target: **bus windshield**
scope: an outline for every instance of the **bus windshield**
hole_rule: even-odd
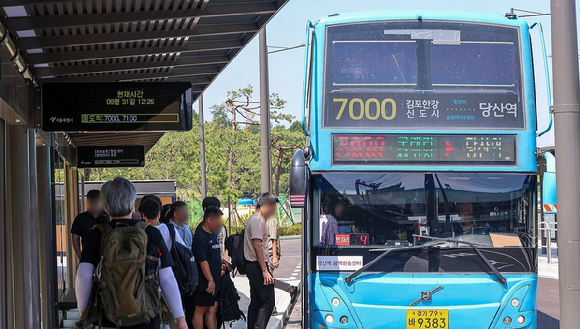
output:
[[[522,174],[465,173],[327,173],[314,175],[316,213],[320,214],[314,224],[314,246],[335,246],[339,248],[360,247],[403,247],[432,242],[428,239],[422,239],[416,235],[446,238],[466,241],[489,247],[532,247],[534,243],[534,216],[536,176]]]

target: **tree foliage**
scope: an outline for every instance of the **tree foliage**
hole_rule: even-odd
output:
[[[210,107],[213,119],[205,124],[206,158],[208,195],[213,195],[226,200],[229,195],[234,199],[241,197],[255,197],[260,191],[261,183],[259,111],[259,102],[252,99],[253,87],[249,87],[227,92],[225,102]],[[144,168],[135,168],[92,169],[89,176],[91,180],[106,180],[121,176],[134,180],[161,180],[170,179],[176,181],[178,197],[185,200],[201,199],[200,143],[199,128],[195,123],[192,131],[167,133],[146,153]],[[282,111],[287,102],[274,92],[270,97],[271,115],[271,142],[273,185],[275,193],[286,193],[288,186],[290,160],[295,150],[304,146],[305,139],[299,123],[294,121],[294,117]]]

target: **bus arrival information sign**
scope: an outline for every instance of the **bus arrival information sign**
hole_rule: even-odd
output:
[[[134,145],[128,146],[86,146],[77,148],[78,152],[77,161],[78,168],[97,168],[120,167],[143,167],[145,162],[145,153],[144,146]]]
[[[92,83],[44,83],[41,88],[42,97],[42,130],[47,131],[65,132],[126,131],[171,131],[190,130],[192,126],[192,120],[191,107],[187,100],[191,98],[191,84],[186,82],[130,82]]]

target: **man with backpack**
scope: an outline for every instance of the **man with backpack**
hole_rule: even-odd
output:
[[[217,329],[217,314],[219,295],[218,291],[221,286],[221,277],[222,273],[225,269],[225,265],[223,265],[220,250],[220,246],[215,231],[218,230],[221,224],[221,218],[223,214],[220,209],[214,206],[210,206],[205,209],[203,217],[203,222],[200,228],[196,231],[193,244],[193,248],[198,264],[198,271],[201,272],[198,288],[195,292],[195,302],[196,306],[193,321],[194,329],[204,329],[204,319],[208,329]]]
[[[269,217],[271,218],[266,219],[266,225],[268,232],[269,261],[268,265],[271,275],[279,267],[279,263],[281,255],[281,250],[279,228],[277,223],[274,217]],[[299,290],[298,286],[293,286],[286,282],[275,279],[274,288],[284,291],[290,294],[292,303],[296,300]],[[276,315],[277,311],[275,307],[272,313]]]
[[[111,218],[111,222],[98,225],[88,234],[83,246],[75,287],[78,307],[82,317],[76,327],[84,327],[95,322],[103,328],[159,329],[161,322],[160,315],[163,303],[159,294],[160,289],[176,321],[176,329],[186,329],[187,325],[183,312],[179,289],[171,268],[173,262],[160,232],[149,224],[132,218],[135,209],[136,189],[129,180],[118,177],[106,182],[101,189],[105,210]],[[93,278],[97,286],[93,288]]]
[[[250,284],[250,304],[248,310],[247,324],[249,329],[265,329],[272,314],[275,304],[274,283],[274,279],[268,268],[269,259],[268,236],[268,232],[265,221],[268,218],[274,215],[278,198],[270,192],[266,192],[261,194],[257,201],[257,208],[255,213],[247,220],[244,236],[245,271]]]

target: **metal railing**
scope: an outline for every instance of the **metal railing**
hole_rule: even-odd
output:
[[[538,238],[539,248],[546,248],[547,252],[547,260],[548,264],[552,264],[552,248],[551,244],[552,238],[552,232],[557,232],[557,227],[556,229],[557,222],[553,222],[541,221],[538,226]],[[543,232],[546,232],[546,246],[543,245],[544,238]],[[556,248],[557,250],[557,245]]]

